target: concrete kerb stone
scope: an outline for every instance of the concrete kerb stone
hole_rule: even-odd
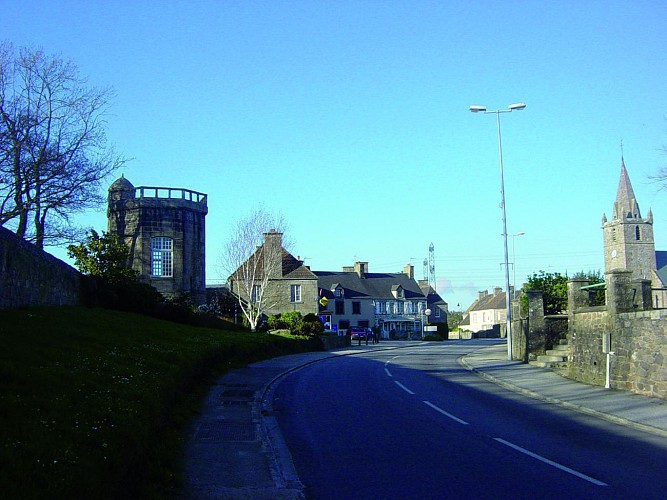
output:
[[[651,433],[663,437],[667,437],[667,430],[660,429],[655,427],[637,422],[612,414],[599,411],[586,406],[575,404],[532,391],[518,386],[484,371],[484,367],[475,367],[470,364],[466,358],[479,353],[485,349],[481,349],[465,355],[456,360],[462,367],[495,384],[512,391],[537,400],[556,405],[585,414],[599,418],[621,425],[645,432]],[[535,371],[543,369],[535,367]]]

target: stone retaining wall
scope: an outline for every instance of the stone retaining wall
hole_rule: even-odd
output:
[[[650,286],[643,280],[629,280],[625,273],[613,272],[606,275],[607,291],[607,305],[596,307],[578,307],[582,287],[586,283],[579,281],[570,281],[568,291],[571,309],[569,319],[569,341],[571,349],[568,377],[590,384],[604,386],[606,382],[606,355],[603,351],[603,335],[610,334],[610,349],[613,353],[610,364],[610,388],[628,390],[639,394],[667,398],[667,309],[651,309]]]
[[[19,238],[12,232],[0,226],[0,308],[10,308],[40,306],[52,306],[75,305],[79,304],[82,276],[77,270],[49,254],[38,249],[33,245]]]

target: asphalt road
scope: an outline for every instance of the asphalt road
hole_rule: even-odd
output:
[[[480,345],[475,341],[451,341],[395,350],[368,352],[353,356],[342,356],[314,363],[287,375],[274,390],[273,409],[308,498],[495,498],[667,498],[667,445],[665,439],[522,396],[490,383],[459,366],[456,359]]]

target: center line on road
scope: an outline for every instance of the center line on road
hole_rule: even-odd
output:
[[[386,368],[385,369],[386,374],[390,377],[394,377],[393,376],[390,371]]]
[[[399,382],[395,380],[394,381],[395,383],[406,392],[412,395],[416,394],[415,393],[409,389]]]
[[[461,424],[465,425],[469,425],[469,423],[451,414],[435,405],[428,401],[423,401],[424,403],[443,415]]]
[[[501,438],[494,438],[494,440],[503,444],[540,461],[568,473],[599,486],[608,486],[607,484],[584,474],[557,463],[507,441]]]

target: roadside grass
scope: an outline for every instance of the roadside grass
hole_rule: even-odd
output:
[[[63,307],[10,310],[0,310],[0,488],[2,498],[166,498],[177,495],[179,489],[183,439],[186,426],[198,410],[201,398],[215,378],[228,369],[280,355],[313,350],[313,344],[305,340],[266,334],[255,334],[194,327],[111,310]]]

